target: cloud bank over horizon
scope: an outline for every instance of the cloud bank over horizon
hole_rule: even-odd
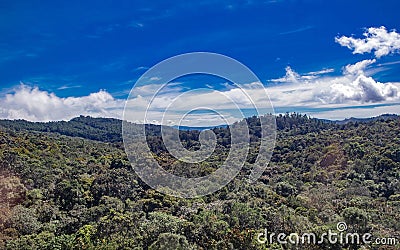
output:
[[[384,26],[376,28],[372,27],[365,30],[364,39],[344,36],[334,38],[337,43],[352,50],[354,54],[374,53],[375,59],[367,59],[343,66],[341,72],[337,72],[332,68],[325,68],[302,74],[298,73],[288,65],[285,76],[270,80],[263,86],[266,90],[277,113],[286,112],[299,112],[308,114],[314,117],[330,119],[343,119],[351,117],[368,117],[375,116],[385,113],[400,113],[400,82],[381,82],[374,79],[373,71],[383,66],[377,63],[381,57],[399,52],[400,46],[400,34],[393,30],[389,32]],[[0,97],[0,119],[24,119],[32,121],[48,121],[67,120],[80,115],[87,115],[95,117],[103,117],[122,118],[125,100],[116,98],[104,89],[85,96],[75,97],[60,97],[55,94],[34,86],[22,83]],[[153,98],[153,94],[159,89],[161,85],[152,81],[161,79],[150,79],[149,84],[136,88],[131,100],[135,103],[134,109],[129,111],[135,122],[143,121],[142,113],[148,109],[152,123],[160,123],[164,116],[164,111],[174,102],[173,108],[169,122],[181,116],[183,111],[200,107],[217,107],[228,112],[222,114],[229,124],[241,118],[232,114],[228,110],[237,109],[236,104],[242,109],[251,109],[253,104],[249,101],[244,92],[251,93],[254,102],[259,103],[265,102],[265,95],[260,89],[260,84],[252,83],[245,84],[243,89],[231,85],[219,90],[195,91],[184,93],[189,89],[181,82],[169,83],[163,91],[153,99],[151,108],[147,107],[148,100]],[[207,122],[213,125],[221,125],[221,120],[207,114],[198,113],[185,120],[185,125],[202,125],[201,122]],[[177,125],[173,123],[168,125]]]
[[[42,90],[37,87],[32,87],[21,83],[18,87],[14,88],[13,93],[9,93],[0,99],[0,118],[5,119],[23,119],[33,121],[46,121],[69,120],[80,115],[87,115],[97,117],[121,117],[121,106],[123,107],[124,101],[113,98],[111,94],[104,90],[99,91],[86,96],[61,98],[52,93]]]
[[[373,79],[373,77],[367,75],[366,68],[377,61],[375,60],[365,60],[352,64],[346,65],[343,69],[342,74],[338,76],[317,76],[310,79],[310,74],[301,75],[297,73],[290,67],[286,67],[286,75],[282,78],[270,80],[273,82],[280,82],[281,84],[270,87],[267,86],[268,92],[271,93],[271,97],[278,96],[274,99],[276,104],[273,106],[307,105],[316,106],[333,104],[362,105],[371,103],[399,101],[399,83],[382,83]]]

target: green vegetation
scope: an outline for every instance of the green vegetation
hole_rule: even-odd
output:
[[[270,163],[260,180],[254,184],[247,183],[246,176],[250,163],[256,158],[260,130],[258,117],[247,118],[250,129],[252,146],[243,171],[223,189],[211,195],[195,199],[182,199],[164,195],[151,189],[136,176],[124,152],[121,139],[121,121],[112,119],[80,117],[67,122],[33,123],[22,121],[0,121],[0,249],[277,249],[281,249],[279,245],[259,244],[256,239],[258,233],[263,231],[292,233],[314,232],[319,235],[330,230],[336,230],[336,223],[343,221],[347,223],[349,232],[369,232],[376,237],[400,237],[400,118],[394,116],[362,122],[357,121],[343,124],[322,121],[297,114],[285,114],[277,117],[277,143]],[[197,170],[196,175],[208,174],[216,169],[229,151],[229,128],[214,128],[218,140],[217,150],[207,162],[190,166],[174,159],[166,152],[159,135],[160,126],[148,125],[149,145],[163,168],[178,174],[186,174],[188,168]],[[331,245],[327,243],[318,245],[285,246],[285,249],[357,249],[362,246],[348,245]],[[199,146],[198,137],[199,131],[182,131],[180,136],[186,148],[195,149]],[[376,249],[392,249],[379,246],[369,246]]]

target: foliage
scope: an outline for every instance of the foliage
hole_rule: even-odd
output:
[[[266,228],[271,232],[314,232],[321,234],[330,229],[336,230],[336,222],[345,221],[350,232],[369,232],[374,235],[400,237],[399,215],[400,211],[400,119],[393,116],[341,124],[314,119],[298,114],[285,114],[276,117],[278,131],[276,144],[271,161],[260,180],[255,183],[248,183],[246,179],[250,164],[257,156],[261,130],[259,117],[251,117],[245,120],[249,126],[252,146],[243,171],[223,189],[211,195],[196,199],[181,199],[163,195],[149,188],[134,172],[122,148],[121,135],[121,121],[102,118],[79,117],[67,122],[33,123],[22,121],[0,121],[0,249],[278,249],[282,247],[276,244],[259,244],[255,237]],[[226,157],[229,150],[230,136],[229,127],[214,128],[218,143],[215,151],[208,160],[199,164],[185,164],[169,155],[162,143],[159,126],[147,125],[148,144],[160,164],[168,171],[182,175],[203,176],[216,170]],[[188,130],[179,132],[182,143],[187,149],[196,150],[199,146],[199,131]],[[304,245],[301,249],[342,249],[340,245]],[[361,248],[353,245],[344,247]]]

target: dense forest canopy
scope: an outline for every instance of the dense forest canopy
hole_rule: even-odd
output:
[[[259,117],[246,118],[249,127],[251,146],[247,161],[240,174],[224,188],[214,194],[194,199],[183,199],[161,194],[148,187],[135,173],[123,149],[120,120],[103,118],[78,117],[67,122],[34,123],[20,120],[12,121],[0,120],[0,249],[282,249],[278,244],[259,244],[256,239],[257,234],[267,228],[272,232],[313,232],[319,235],[330,229],[335,231],[337,222],[347,222],[349,232],[369,232],[376,237],[390,236],[400,238],[400,120],[398,116],[388,115],[366,120],[353,119],[343,122],[333,122],[315,119],[299,114],[286,114],[276,116],[277,140],[270,164],[258,182],[251,184],[246,181],[248,171],[258,152],[260,132]],[[214,153],[207,161],[190,165],[173,158],[165,149],[160,136],[160,126],[147,125],[146,129],[149,147],[158,161],[166,170],[182,176],[203,176],[215,171],[228,154],[230,139],[229,126],[214,128],[218,144]],[[199,130],[180,130],[180,138],[187,149],[196,150],[199,146]],[[319,245],[301,245],[300,249],[359,249],[357,245],[330,244],[326,242]],[[386,249],[381,246],[369,246],[378,249]],[[296,245],[285,247],[296,249]]]

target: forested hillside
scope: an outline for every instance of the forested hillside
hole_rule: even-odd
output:
[[[246,118],[250,128],[252,147],[242,172],[223,189],[211,195],[194,199],[181,199],[161,194],[150,188],[137,177],[124,152],[121,134],[121,121],[114,119],[79,117],[67,122],[35,123],[23,121],[0,121],[0,249],[283,249],[277,244],[261,244],[256,241],[257,234],[267,229],[274,233],[313,232],[320,235],[330,229],[335,231],[337,222],[347,222],[349,232],[369,232],[375,237],[400,237],[400,118],[396,116],[385,117],[362,122],[358,121],[340,124],[313,119],[300,114],[286,114],[277,117],[278,134],[275,149],[270,163],[260,180],[254,184],[247,182],[246,176],[248,168],[256,156],[260,129],[258,117]],[[173,158],[166,152],[159,135],[159,126],[149,125],[148,141],[150,147],[163,167],[177,174],[184,174],[188,167],[198,175],[208,174],[216,169],[225,158],[229,148],[229,127],[214,128],[218,141],[217,150],[209,160],[200,164],[189,166]],[[284,246],[288,249],[357,249],[362,247],[354,245],[332,244],[325,242],[318,245]],[[184,146],[192,150],[199,146],[198,137],[199,131],[181,131],[180,136]],[[367,246],[376,249],[396,249],[396,246],[379,246]]]

